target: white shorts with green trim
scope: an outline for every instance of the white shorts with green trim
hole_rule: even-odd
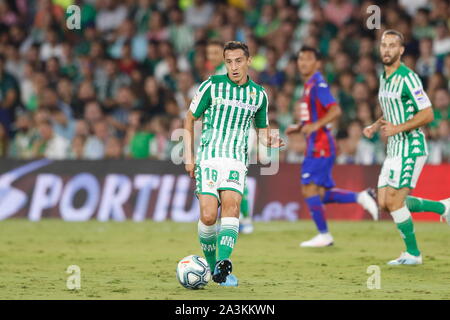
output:
[[[407,188],[414,189],[417,183],[417,182],[427,158],[427,156],[420,156],[416,157],[412,156],[410,157],[387,157],[384,162],[378,180],[378,188],[389,186],[396,189]]]
[[[243,195],[247,172],[248,170],[245,164],[239,160],[228,158],[211,158],[213,159],[203,160],[195,166],[196,188],[196,194],[207,194],[215,196],[220,202],[219,191],[222,190],[230,190],[235,191]]]

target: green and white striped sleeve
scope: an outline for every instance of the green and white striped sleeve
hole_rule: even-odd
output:
[[[265,90],[262,90],[263,96],[262,100],[261,105],[258,110],[255,114],[255,127],[258,128],[264,128],[268,127],[269,123],[268,118],[268,98],[266,93]]]
[[[431,103],[424,89],[423,88],[422,83],[419,77],[415,73],[411,72],[406,76],[404,77],[404,81],[406,85],[405,90],[408,97],[412,100],[414,107],[417,112],[426,108],[431,107]]]
[[[201,84],[192,100],[189,108],[193,114],[195,118],[200,118],[205,111],[211,104],[211,95],[210,91],[212,80],[211,82],[211,78],[209,78]]]

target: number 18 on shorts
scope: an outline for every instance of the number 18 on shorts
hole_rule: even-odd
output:
[[[222,158],[212,158],[214,159],[203,160],[195,166],[196,188],[196,194],[207,194],[215,196],[220,202],[219,191],[222,190],[231,190],[243,194],[247,172],[247,168],[244,163],[236,159]]]

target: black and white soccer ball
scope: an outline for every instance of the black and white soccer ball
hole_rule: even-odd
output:
[[[208,265],[206,260],[202,257],[195,255],[190,255],[180,260],[182,261],[178,263],[176,272],[178,280],[183,287],[190,289],[199,289],[204,288],[211,278],[211,273]]]

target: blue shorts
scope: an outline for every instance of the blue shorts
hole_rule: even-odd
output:
[[[335,159],[334,155],[330,157],[318,157],[320,158],[307,157],[305,158],[301,168],[301,184],[306,185],[312,183],[322,187],[328,188],[332,188],[336,185],[332,177],[332,170],[334,163]]]

